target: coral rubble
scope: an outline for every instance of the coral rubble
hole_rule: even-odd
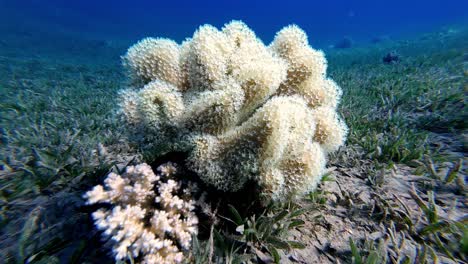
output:
[[[130,47],[123,60],[134,85],[122,92],[121,110],[128,123],[144,130],[154,145],[163,144],[170,145],[170,149],[190,153],[187,164],[204,181],[221,190],[234,191],[241,189],[249,179],[258,182],[262,196],[268,199],[280,200],[313,190],[324,172],[327,154],[343,146],[348,129],[335,111],[342,93],[340,87],[326,76],[327,63],[323,53],[310,47],[305,32],[295,25],[283,28],[268,47],[241,21],[231,21],[220,30],[210,25],[201,26],[192,37],[179,45],[172,40],[159,38],[147,38]]]

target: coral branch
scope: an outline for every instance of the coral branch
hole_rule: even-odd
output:
[[[111,239],[113,246],[113,251],[116,261],[130,258],[134,259],[140,257],[142,263],[181,263],[184,257],[184,252],[190,248],[192,236],[197,233],[198,220],[193,211],[195,203],[191,200],[183,199],[176,194],[183,192],[179,183],[170,178],[175,172],[175,168],[171,163],[161,166],[159,175],[155,175],[149,165],[145,164],[127,167],[126,172],[121,175],[110,173],[104,182],[104,186],[98,185],[84,195],[88,204],[103,203],[109,203],[115,206],[111,210],[101,209],[93,213],[93,218],[98,229],[104,231],[103,236]]]

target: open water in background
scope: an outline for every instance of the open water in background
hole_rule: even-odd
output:
[[[317,48],[324,48],[337,43],[345,37],[353,40],[353,44],[367,43],[373,39],[381,37],[394,39],[409,38],[413,35],[430,32],[445,26],[468,25],[468,0],[396,0],[390,1],[370,0],[287,1],[283,0],[255,1],[250,0],[216,1],[167,0],[163,1],[138,0],[134,1],[114,0],[81,0],[77,1],[61,0],[0,0],[0,35],[1,45],[40,45],[59,36],[68,36],[70,42],[80,39],[98,40],[128,45],[146,36],[167,37],[180,42],[191,35],[198,26],[207,23],[219,27],[233,19],[243,20],[266,44],[271,41],[278,30],[289,24],[295,23],[306,31],[313,46]],[[16,40],[10,36],[29,36],[31,42]],[[53,50],[54,41],[44,45]],[[65,44],[59,41],[59,45]]]

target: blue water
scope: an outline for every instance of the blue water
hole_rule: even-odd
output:
[[[45,35],[54,33],[71,34],[85,38],[132,42],[146,36],[158,36],[167,37],[180,41],[191,36],[199,25],[209,23],[219,27],[233,19],[240,19],[247,23],[265,42],[269,43],[277,31],[284,26],[293,23],[297,24],[308,33],[311,43],[316,46],[325,47],[347,36],[357,42],[366,42],[374,37],[383,35],[396,39],[432,31],[441,27],[468,24],[468,0],[437,0],[415,1],[407,0],[381,1],[375,0],[283,1],[278,0],[262,1],[193,1],[189,0],[165,1],[138,0],[134,1],[112,0],[78,0],[74,1],[64,0],[0,0],[0,33],[18,30],[40,32]]]

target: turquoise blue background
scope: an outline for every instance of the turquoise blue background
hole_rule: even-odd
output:
[[[110,0],[0,0],[0,33],[17,30],[47,33],[56,32],[79,35],[86,38],[133,42],[145,36],[162,36],[181,41],[186,37],[190,37],[198,26],[205,23],[221,26],[232,19],[239,19],[245,22],[266,42],[271,42],[275,32],[285,25],[294,23],[306,30],[312,43],[319,46],[327,46],[347,36],[358,42],[365,42],[376,36],[385,35],[396,39],[431,31],[440,27],[457,24],[464,25],[468,24],[468,0],[426,1],[397,0],[389,1],[330,0],[326,1],[194,1],[187,0],[169,1],[160,1],[138,0],[134,1]]]

